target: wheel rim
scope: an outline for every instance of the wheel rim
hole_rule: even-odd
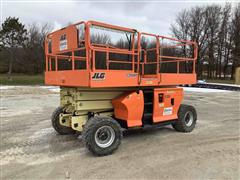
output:
[[[193,117],[193,113],[190,111],[186,112],[186,113],[184,117],[184,119],[186,126],[190,127],[193,123],[194,119]]]
[[[99,128],[98,128],[96,132],[95,133],[95,141],[98,146],[102,148],[106,148],[110,146],[111,146],[115,139],[115,132],[112,127],[108,126],[103,126]]]

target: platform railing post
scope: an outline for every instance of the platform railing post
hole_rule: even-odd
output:
[[[147,64],[147,50],[142,52],[144,52],[144,58],[143,69],[142,67],[143,71],[143,75],[145,72],[145,64]]]
[[[140,39],[141,35],[138,31],[138,37],[137,46],[138,50],[137,55],[138,53],[137,58],[137,71],[139,74],[139,80],[140,78],[140,65],[141,51],[141,46]],[[140,80],[139,81],[140,83]]]
[[[75,61],[74,50],[72,50],[72,70],[75,70]]]
[[[177,73],[179,73],[179,61],[177,61]]]
[[[106,65],[108,71],[109,69],[109,47],[107,46],[106,59]]]
[[[160,45],[158,39],[158,37],[156,37],[156,42],[157,40],[156,45],[156,49],[157,53],[156,51],[157,55],[156,53],[157,63],[157,69],[156,72],[157,70],[156,74],[160,73],[159,72],[159,49]]]
[[[159,54],[160,52],[159,57],[159,74],[161,70],[162,60],[162,47],[161,49],[162,44],[160,42],[160,38],[162,38],[158,36],[159,46]]]
[[[198,53],[198,48],[196,43],[193,44],[194,48],[194,54],[193,67],[193,71],[194,75],[196,72],[195,67],[196,69],[196,64]]]
[[[51,61],[52,61],[50,57],[49,66],[49,71],[52,71],[52,66]]]
[[[46,65],[46,71],[48,71],[48,66],[49,58],[47,54],[45,58],[46,58],[45,64],[46,62],[45,67]]]
[[[193,64],[193,73],[195,74],[196,73],[195,70],[195,65],[196,61],[194,59]]]
[[[89,24],[87,23],[85,23],[85,42],[86,56],[86,69],[89,70],[90,70],[90,61],[91,57],[89,56],[91,56],[90,51],[90,35]]]
[[[133,34],[132,38],[133,36],[132,41],[132,71],[135,72],[135,53],[134,40],[135,40],[134,37],[134,32]]]
[[[57,64],[58,59],[57,61],[57,56],[55,56],[55,71],[58,71],[58,62]]]
[[[92,50],[92,71],[96,70],[95,69],[95,50]]]

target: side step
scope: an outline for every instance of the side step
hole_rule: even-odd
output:
[[[170,125],[176,121],[177,120],[168,120],[170,121],[166,121],[152,124],[153,125],[147,124],[145,124],[141,127],[144,129],[149,129],[162,127],[168,125]]]

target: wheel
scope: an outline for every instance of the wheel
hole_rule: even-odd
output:
[[[89,150],[91,152],[95,155],[100,156],[108,155],[113,153],[117,149],[121,142],[122,137],[122,133],[121,128],[118,122],[112,118],[108,117],[94,116],[89,119],[85,125],[83,131],[82,135],[86,146]]]
[[[189,105],[180,105],[180,107],[178,113],[178,120],[173,124],[172,125],[175,130],[181,132],[191,132],[195,127],[197,119],[197,115],[196,111],[194,107]]]
[[[54,128],[56,132],[57,132],[61,135],[72,134],[76,133],[75,132],[72,128],[64,126],[61,125],[59,121],[59,116],[62,112],[63,114],[63,107],[58,107],[53,113],[51,119],[53,128]]]

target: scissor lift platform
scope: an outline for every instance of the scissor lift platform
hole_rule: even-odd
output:
[[[54,112],[52,116],[52,124],[55,130],[60,134],[69,134],[77,132],[81,132],[82,136],[87,148],[96,155],[105,155],[110,154],[116,150],[120,144],[122,136],[122,128],[142,128],[149,126],[172,124],[174,129],[183,132],[190,132],[194,129],[197,118],[196,110],[192,106],[182,105],[183,95],[183,89],[174,86],[181,84],[192,84],[196,83],[195,63],[197,58],[197,48],[196,43],[152,34],[139,32],[136,30],[102,23],[94,21],[76,23],[48,35],[45,42],[46,52],[46,65],[45,80],[46,84],[51,85],[61,86],[60,97],[60,106]]]
[[[184,84],[196,84],[195,62],[197,57],[197,47],[195,42],[180,40],[162,36],[146,33],[142,33],[132,29],[121,27],[93,21],[87,22],[81,22],[67,27],[52,33],[48,35],[45,42],[46,47],[46,64],[45,81],[47,85],[67,86],[76,87],[88,87],[92,88],[103,87],[127,87],[162,86]],[[120,34],[119,39],[115,37]],[[123,38],[125,35],[125,42]]]

